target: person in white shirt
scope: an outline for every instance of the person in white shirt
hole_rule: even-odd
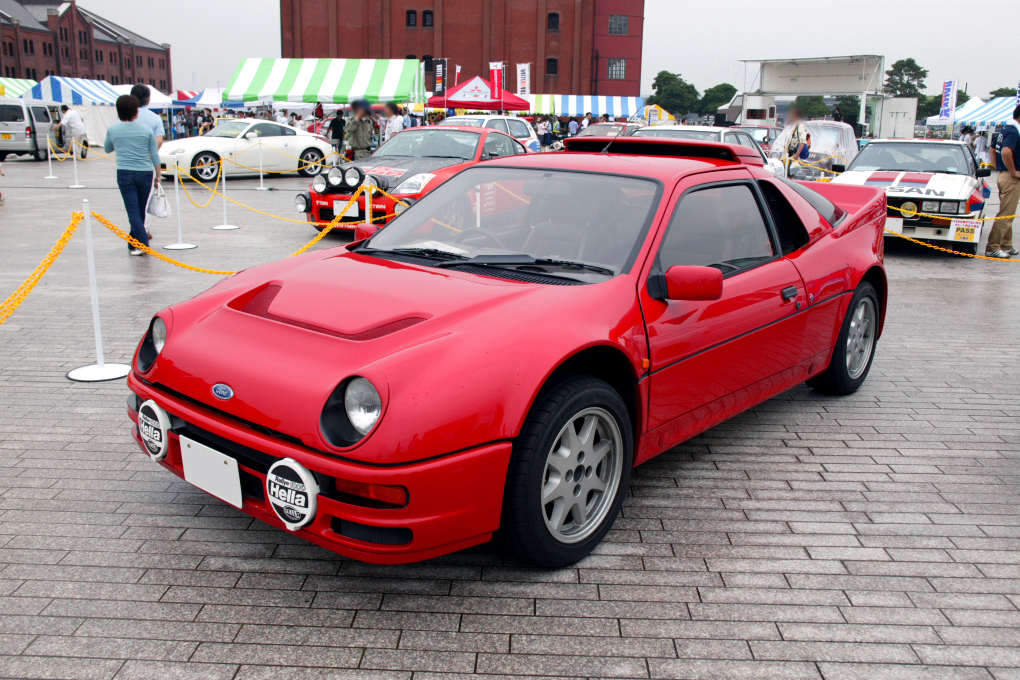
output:
[[[276,122],[282,125],[288,125],[288,117],[286,109],[283,109],[277,113],[275,117]]]
[[[71,109],[66,105],[61,106],[62,116],[59,122],[64,133],[64,138],[68,146],[67,150],[73,152],[76,144],[79,148],[79,157],[84,158],[86,153],[85,146],[85,142],[87,131],[83,120],[81,116],[76,110]]]
[[[383,135],[383,142],[387,141],[403,129],[403,118],[400,113],[399,108],[396,104],[391,102],[386,105],[387,116],[385,129]]]

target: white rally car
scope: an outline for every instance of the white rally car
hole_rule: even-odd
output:
[[[981,236],[985,203],[991,190],[984,178],[990,176],[990,169],[979,169],[971,148],[963,142],[919,139],[915,140],[875,140],[864,147],[846,170],[831,182],[835,183],[885,188],[889,207],[886,224],[887,236],[906,236],[927,241],[937,242],[958,252],[977,254]]]

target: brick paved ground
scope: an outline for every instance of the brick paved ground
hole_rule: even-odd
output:
[[[1020,265],[959,259],[901,244],[889,246],[891,293],[887,328],[867,385],[852,398],[824,398],[805,388],[795,389],[637,469],[621,519],[597,554],[571,570],[541,571],[522,568],[487,547],[418,565],[381,567],[345,561],[209,498],[143,458],[128,435],[124,383],[71,384],[63,374],[94,359],[82,236],[78,236],[22,308],[0,331],[0,676],[23,678],[441,678],[463,674],[568,677],[1003,680],[1020,678],[1020,488],[1018,484],[1020,324],[1013,316],[1020,287]],[[68,191],[69,165],[57,168],[62,180],[44,181],[45,164],[7,162],[0,222],[0,294],[11,292],[46,253],[84,195],[118,224],[127,224],[107,160],[79,166],[88,191]],[[126,362],[152,312],[210,286],[217,279],[126,254],[122,242],[96,231],[107,358]],[[230,210],[239,232],[211,232],[222,213],[187,207],[186,238],[201,247],[180,257],[208,268],[237,268],[284,256],[314,235],[308,228]],[[280,193],[256,193],[253,180],[232,183],[235,198],[289,216],[298,178],[273,181]],[[168,243],[172,225],[159,223],[157,244]]]

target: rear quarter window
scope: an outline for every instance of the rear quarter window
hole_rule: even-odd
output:
[[[813,190],[804,185],[785,178],[776,177],[781,181],[788,186],[812,206],[831,226],[835,227],[845,217],[846,213],[843,209],[833,203]]]
[[[0,122],[24,122],[25,120],[24,110],[21,105],[9,104],[0,104]]]

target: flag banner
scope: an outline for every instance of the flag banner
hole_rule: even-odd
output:
[[[523,64],[517,64],[518,84],[517,96],[525,97],[529,96],[531,92],[530,83],[530,63],[525,63]]]
[[[951,81],[946,81],[943,86],[943,90],[941,108],[939,118],[948,119],[952,118],[956,108],[957,93],[958,87],[958,81],[953,80]]]
[[[492,94],[494,98],[499,96],[504,88],[503,75],[504,62],[490,62],[489,66],[490,70],[490,81],[492,88]]]
[[[447,90],[447,81],[448,59],[433,59],[435,79],[434,96],[444,96]]]
[[[1020,84],[1018,84],[1017,93],[1017,104],[1020,105]]]
[[[459,82],[459,77],[461,73],[461,67],[460,65],[456,65],[455,70],[455,86],[460,83]]]

